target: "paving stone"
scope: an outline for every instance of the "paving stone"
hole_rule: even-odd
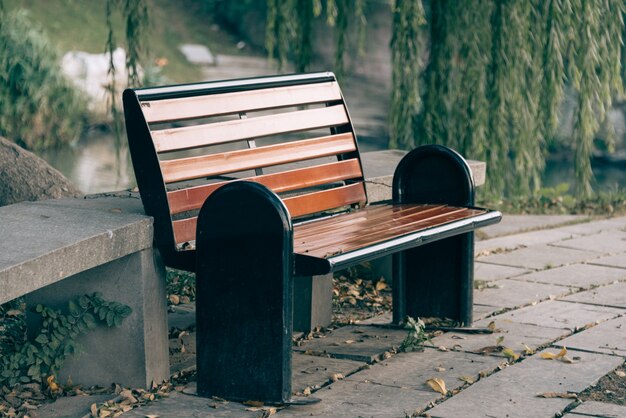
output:
[[[347,378],[347,380],[407,388],[426,391],[432,391],[426,383],[427,380],[436,377],[444,380],[448,390],[453,390],[466,384],[460,378],[466,376],[477,382],[481,372],[489,373],[507,361],[501,358],[451,351],[445,352],[432,348],[425,348],[424,352],[400,353],[387,360],[373,365],[369,368],[354,374]]]
[[[564,301],[585,303],[594,305],[607,306],[626,309],[626,282],[619,282],[608,285],[573,294],[559,299]]]
[[[610,267],[587,264],[571,264],[573,265],[564,266],[532,273],[511,279],[521,281],[573,286],[584,288],[611,283],[617,280],[626,279],[626,269],[622,269]]]
[[[464,418],[483,417],[507,417],[511,418],[542,417],[552,417],[563,410],[573,400],[556,398],[539,398],[537,394],[548,392],[573,392],[578,393],[594,383],[607,373],[619,366],[622,362],[622,358],[592,353],[580,353],[581,359],[573,364],[556,361],[543,360],[536,355],[483,379],[427,412],[432,418],[459,417],[460,410]]]
[[[381,315],[379,315],[363,320],[356,322],[360,325],[387,325],[392,323],[392,312],[386,312]]]
[[[510,250],[518,248],[551,243],[573,237],[572,233],[558,229],[553,229],[549,230],[543,230],[517,234],[513,235],[478,241],[475,244],[475,255],[485,256],[494,251],[499,250]],[[485,261],[481,257],[480,261]]]
[[[485,305],[487,304],[503,308],[507,307],[510,308],[522,306],[571,293],[571,288],[565,286],[517,281],[509,279],[505,279],[488,283],[484,288],[474,291],[474,302]]]
[[[626,254],[617,254],[611,256],[603,257],[596,259],[594,259],[591,263],[599,265],[602,265],[622,268],[626,268]]]
[[[508,319],[514,322],[547,327],[568,329],[572,331],[594,322],[603,321],[614,318],[624,313],[622,309],[557,301],[546,301],[536,305],[505,313],[495,318]]]
[[[531,230],[552,228],[566,224],[585,221],[591,219],[587,216],[583,215],[505,215],[500,223],[486,227],[481,229],[484,233],[491,237],[507,235]]]
[[[195,302],[171,306],[170,307],[170,311],[168,313],[168,325],[170,329],[175,328],[180,330],[184,330],[190,328],[194,326],[196,322],[195,309]]]
[[[607,321],[588,329],[584,330],[556,343],[555,346],[565,347],[571,349],[608,354],[626,357],[626,317],[622,317]]]
[[[473,308],[473,320],[476,321],[480,320],[502,309],[499,307],[488,305],[483,305],[474,303]]]
[[[259,417],[259,411],[248,411],[249,407],[239,403],[231,402],[221,402],[208,398],[204,398],[172,391],[167,398],[163,398],[136,409],[126,412],[120,416],[126,417],[137,417],[144,418],[150,415],[161,417],[193,418],[224,417]]]
[[[431,341],[434,346],[438,347],[442,346],[448,349],[453,350],[479,354],[484,352],[484,348],[496,345],[498,338],[503,337],[502,345],[506,347],[510,348],[516,352],[521,352],[524,348],[523,344],[525,344],[534,350],[540,347],[546,346],[572,333],[566,329],[550,328],[518,323],[507,319],[502,319],[500,315],[474,322],[474,327],[486,327],[491,321],[495,321],[496,331],[492,334],[473,334],[450,332],[434,338]],[[494,352],[493,355],[503,357],[502,352]]]
[[[622,406],[614,404],[601,402],[589,401],[585,401],[563,417],[576,418],[581,416],[588,417],[618,418],[626,417],[626,406]]]
[[[90,406],[94,403],[98,404],[112,399],[116,397],[116,395],[108,394],[103,394],[101,395],[78,396],[68,397],[63,397],[59,398],[52,403],[42,406],[36,410],[36,416],[40,418],[72,418],[90,416]]]
[[[336,374],[347,376],[359,370],[366,363],[349,360],[345,360],[294,353],[292,359],[292,388],[293,392],[302,392],[306,387],[314,388],[318,388],[328,383],[332,376]]]
[[[519,268],[479,262],[474,263],[474,280],[493,281],[518,276],[529,272],[529,270]]]
[[[619,229],[626,228],[626,217],[619,217],[617,218],[613,218],[577,224],[559,228],[557,229],[576,235],[588,235],[598,233],[604,231],[618,230]]]
[[[626,231],[618,230],[611,230],[609,231],[603,231],[597,234],[579,237],[564,240],[552,244],[563,247],[595,251],[606,253],[617,253],[626,252]]]
[[[437,393],[383,385],[343,380],[314,392],[313,396],[321,399],[321,402],[313,405],[292,407],[279,411],[276,415],[280,417],[286,416],[301,417],[307,416],[324,417],[391,417],[395,418],[409,416],[417,410],[422,408],[435,399],[441,396]]]
[[[348,326],[337,329],[324,338],[317,338],[305,342],[302,346],[293,348],[297,351],[310,351],[316,354],[329,354],[331,357],[366,362],[372,362],[378,359],[384,352],[392,350],[393,347],[398,347],[407,335],[407,331],[402,329],[397,329],[373,326],[362,326]]]
[[[529,247],[519,249],[505,253],[491,255],[479,258],[480,261],[490,263],[509,266],[542,270],[552,266],[552,268],[563,265],[578,263],[594,259],[600,257],[602,254],[598,252],[570,249],[546,245],[536,245]]]

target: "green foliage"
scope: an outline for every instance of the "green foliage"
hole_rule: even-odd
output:
[[[297,71],[302,72],[306,71],[310,65],[313,51],[312,44],[312,37],[315,19],[325,15],[327,25],[334,28],[335,46],[335,60],[334,71],[340,79],[345,72],[345,59],[349,38],[350,30],[354,27],[356,35],[357,49],[362,52],[365,40],[365,0],[307,0],[267,0],[267,13],[265,46],[271,59],[276,57],[280,69],[290,58],[294,61]]]
[[[510,0],[506,1],[484,0],[453,1],[445,0],[430,2],[428,42],[422,47],[419,42],[425,33],[403,29],[403,22],[423,19],[422,0],[394,2],[394,40],[392,46],[394,79],[392,96],[390,146],[412,148],[414,144],[439,143],[453,147],[468,157],[487,161],[489,173],[487,187],[494,196],[530,195],[540,189],[540,177],[544,167],[547,144],[553,140],[558,123],[558,115],[566,84],[574,88],[578,104],[575,116],[575,132],[571,145],[576,155],[577,195],[590,197],[592,177],[590,161],[594,136],[603,122],[613,97],[623,94],[625,73],[620,58],[626,55],[623,44],[625,3],[620,0]],[[418,58],[425,55],[424,50],[428,51],[428,61],[423,73],[424,96],[421,108],[413,97],[416,88],[405,82],[396,82],[397,74],[414,79],[421,66]],[[407,105],[400,102],[408,95]],[[410,122],[417,117],[418,124]]]
[[[395,0],[393,8],[393,22],[391,46],[392,56],[392,88],[390,118],[390,143],[390,148],[414,148],[414,119],[420,108],[419,73],[420,69],[418,37],[419,27],[425,23],[424,12],[421,0]]]
[[[99,322],[109,327],[121,325],[123,319],[131,314],[131,308],[117,302],[105,301],[100,294],[96,293],[90,296],[85,295],[73,300],[69,301],[66,313],[46,307],[38,304],[33,310],[41,316],[41,327],[35,338],[31,341],[24,341],[17,337],[11,345],[2,345],[0,364],[0,385],[11,387],[19,383],[25,383],[34,382],[43,384],[48,377],[55,376],[62,366],[65,359],[77,351],[76,337],[95,328]]]
[[[85,103],[61,72],[56,51],[24,11],[10,12],[0,10],[0,134],[31,150],[43,149],[74,141],[80,133],[87,115]]]
[[[179,301],[185,301],[185,298],[190,301],[194,301],[196,297],[196,277],[194,273],[184,271],[170,268],[166,268],[166,292],[167,296],[176,295]]]
[[[604,215],[626,215],[626,190],[617,188],[599,192],[587,197],[576,196],[571,194],[569,190],[569,185],[565,183],[553,188],[542,188],[529,196],[518,196],[501,199],[492,199],[488,198],[480,199],[482,205],[497,209],[503,212],[511,214],[573,214]]]
[[[399,350],[403,352],[423,351],[424,343],[429,340],[428,335],[425,330],[425,323],[419,318],[416,320],[409,316],[405,320],[405,329],[408,329],[408,334],[401,344]]]

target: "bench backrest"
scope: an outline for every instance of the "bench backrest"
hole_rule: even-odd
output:
[[[129,146],[138,185],[146,213],[154,217],[157,244],[167,261],[169,250],[179,252],[194,247],[197,211],[211,193],[226,182],[241,179],[262,183],[280,195],[293,218],[306,217],[341,208],[365,204],[367,200],[361,164],[355,135],[341,91],[333,73],[292,75],[126,90],[123,97]]]

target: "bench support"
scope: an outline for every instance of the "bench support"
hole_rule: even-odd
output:
[[[473,288],[473,257],[474,247],[473,232],[443,239],[393,255],[393,323],[401,323],[407,315],[414,317],[436,317],[449,318],[470,326],[472,322]],[[418,148],[406,155],[396,169],[393,182],[393,203],[414,203],[447,204],[455,206],[474,206],[474,186],[470,168],[462,157],[451,149],[436,145],[427,145]]]
[[[200,396],[217,396],[239,401],[252,400],[281,403],[291,399],[291,340],[293,325],[293,252],[292,225],[286,208],[275,194],[262,185],[245,182],[235,182],[224,186],[212,194],[205,202],[200,212],[197,227],[197,366],[197,389]]]
[[[129,305],[133,311],[122,323],[120,327],[109,328],[102,326],[78,338],[79,351],[66,360],[57,377],[59,382],[64,383],[70,377],[75,384],[108,386],[112,383],[118,383],[126,387],[139,387],[150,388],[153,382],[159,383],[169,378],[168,332],[165,299],[165,269],[157,253],[150,248],[126,256],[75,275],[28,294],[26,300],[28,306],[33,307],[40,303],[52,308],[60,308],[66,311],[68,301],[85,294],[102,293],[103,298]],[[27,317],[29,329],[38,328],[40,316],[29,313]]]
[[[332,281],[333,275],[330,273],[325,275],[308,276],[298,277],[294,278],[294,300],[299,301],[294,307],[294,322],[293,326],[295,331],[309,332],[317,327],[325,327],[331,324],[332,318]]]

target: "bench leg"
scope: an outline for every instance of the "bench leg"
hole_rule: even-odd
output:
[[[294,300],[298,301],[294,308],[294,322],[293,326],[296,331],[308,332],[318,327],[325,327],[331,324],[332,318],[332,281],[333,275],[330,273],[325,275],[296,277],[294,280]]]
[[[215,396],[238,401],[253,400],[268,402],[285,402],[291,398],[291,349],[293,298],[292,228],[287,211],[277,196],[263,186],[254,183],[236,182],[222,187],[209,197],[201,209],[197,226],[197,290],[196,313],[197,339],[197,391],[200,396]]]
[[[456,320],[466,325],[472,324],[473,287],[473,255],[474,245],[473,232],[471,232],[430,243],[393,256],[393,320],[397,323],[403,320],[406,315],[414,317],[444,317]],[[470,169],[463,157],[451,149],[437,145],[426,145],[415,149],[405,156],[396,169],[393,182],[393,203],[413,203],[446,204],[457,206],[474,206],[474,185]]]
[[[472,321],[473,291],[473,233],[468,233],[456,236],[411,249],[399,254],[394,255],[393,264],[394,281],[393,286],[393,323],[399,323],[408,315],[412,317],[430,317],[449,318],[460,322],[466,325],[471,325]]]

